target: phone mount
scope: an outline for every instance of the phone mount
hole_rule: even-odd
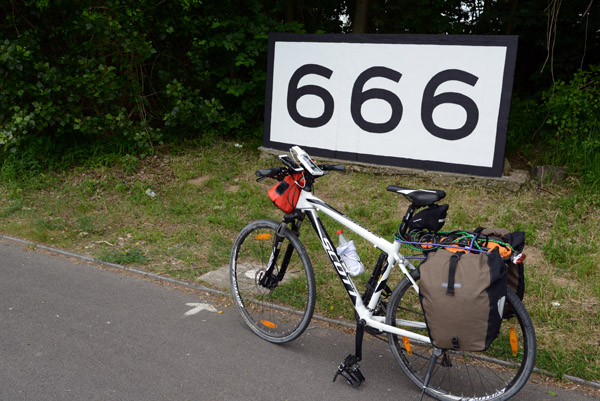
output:
[[[320,176],[324,175],[324,171],[319,168],[305,151],[298,146],[295,146],[290,149],[290,151],[295,158],[311,175],[315,176]]]

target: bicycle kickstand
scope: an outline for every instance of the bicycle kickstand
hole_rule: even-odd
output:
[[[356,337],[355,339],[356,355],[349,354],[339,366],[333,380],[334,383],[340,374],[348,383],[354,387],[358,387],[365,379],[365,378],[361,371],[358,363],[362,358],[362,343],[364,334],[365,322],[361,319],[357,325]]]
[[[360,370],[358,362],[359,360],[357,356],[350,354],[345,359],[339,366],[337,371],[333,379],[334,383],[340,374],[348,383],[354,387],[358,387],[366,379],[363,375]]]
[[[434,346],[432,355],[430,359],[428,370],[424,381],[423,384],[422,392],[419,401],[421,401],[422,400],[432,375],[437,360],[442,354],[442,350]]]

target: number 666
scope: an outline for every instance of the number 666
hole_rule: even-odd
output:
[[[457,140],[469,136],[476,128],[479,118],[479,111],[475,102],[466,95],[454,92],[435,93],[438,87],[442,84],[449,81],[458,81],[474,87],[478,81],[478,77],[465,71],[456,69],[446,69],[433,76],[426,85],[422,95],[421,110],[421,120],[426,130],[436,137],[447,140]],[[351,115],[354,123],[364,131],[376,134],[381,134],[389,132],[395,129],[401,121],[403,114],[403,106],[400,98],[394,92],[381,88],[364,89],[366,83],[373,78],[384,78],[398,83],[402,77],[401,73],[392,69],[381,66],[375,66],[367,69],[358,75],[353,85],[350,106]],[[304,76],[315,74],[330,80],[333,70],[317,64],[305,64],[298,68],[291,77],[288,85],[287,98],[287,109],[290,116],[297,124],[310,128],[317,128],[326,125],[332,117],[334,112],[334,99],[330,92],[321,86],[310,84],[299,86],[300,81]],[[466,119],[462,127],[449,129],[438,126],[433,119],[433,113],[435,108],[443,104],[454,104],[463,108],[466,113]],[[383,122],[369,122],[362,116],[362,106],[367,100],[379,99],[388,103],[391,107],[391,114],[388,121]],[[322,114],[317,117],[302,116],[298,110],[298,102],[300,98],[307,95],[319,96],[324,105]]]

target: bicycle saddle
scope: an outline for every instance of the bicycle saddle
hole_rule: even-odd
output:
[[[415,206],[420,207],[426,206],[434,203],[442,199],[446,196],[445,192],[441,190],[429,189],[412,189],[395,185],[389,185],[386,191],[395,192],[403,195],[412,202]]]

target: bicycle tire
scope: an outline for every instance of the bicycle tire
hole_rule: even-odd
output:
[[[515,315],[509,320],[503,322],[500,334],[485,352],[459,352],[451,350],[444,350],[442,356],[438,358],[428,386],[425,392],[432,397],[439,400],[507,400],[519,392],[526,383],[535,365],[536,349],[536,340],[534,326],[524,306],[515,293],[508,289],[507,301]],[[417,343],[411,339],[407,345],[405,340],[396,335],[388,333],[388,341],[395,359],[405,373],[418,387],[422,389],[433,348],[431,344]],[[386,319],[387,324],[396,325],[396,319],[404,319],[425,322],[418,295],[413,289],[408,278],[404,278],[395,288],[390,299]],[[518,346],[515,356],[510,343],[511,325],[517,338]],[[414,270],[411,275],[418,283],[419,277],[419,270]],[[410,330],[428,336],[427,329]]]
[[[278,270],[289,245],[293,248],[289,264],[282,279],[275,288],[269,289],[258,282],[266,270],[270,259],[275,236],[280,223],[270,220],[257,220],[247,225],[237,237],[234,243],[230,259],[230,282],[234,300],[247,326],[257,335],[268,342],[283,343],[294,340],[304,332],[313,315],[316,297],[314,274],[311,262],[303,245],[294,233],[286,229],[284,231],[284,238],[276,265]]]

